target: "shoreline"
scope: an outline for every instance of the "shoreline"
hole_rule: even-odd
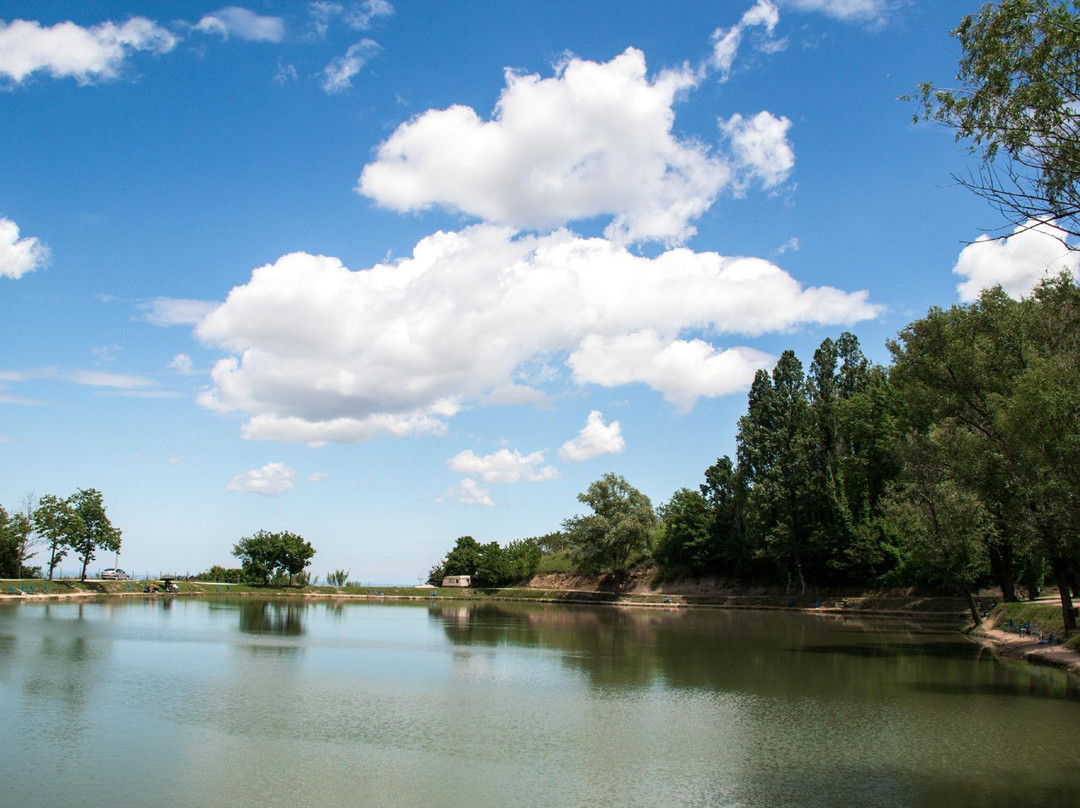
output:
[[[505,592],[473,590],[429,590],[421,594],[405,594],[335,591],[299,591],[246,589],[242,591],[228,591],[212,585],[205,588],[187,588],[175,593],[90,589],[64,592],[0,593],[0,602],[37,602],[97,599],[220,597],[300,599],[306,601],[376,601],[479,603],[486,601],[603,606],[622,608],[669,609],[778,610],[833,617],[851,615],[963,621],[968,609],[959,599],[938,597],[885,597],[870,595],[821,598],[808,605],[808,598],[762,595],[694,595],[630,592],[621,595],[585,589],[509,589]],[[1045,645],[1036,637],[1022,636],[997,629],[989,619],[977,626],[969,624],[959,631],[964,637],[983,646],[999,657],[1057,668],[1071,675],[1080,677],[1080,653],[1059,644]]]

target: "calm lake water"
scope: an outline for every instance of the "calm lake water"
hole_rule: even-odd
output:
[[[162,599],[0,605],[0,804],[16,806],[273,805],[377,806],[1080,805],[1080,696],[1076,683],[1057,671],[997,660],[957,634],[955,625],[892,620],[818,618],[782,612],[655,610],[519,605],[394,605]]]

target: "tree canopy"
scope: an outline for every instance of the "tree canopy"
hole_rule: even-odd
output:
[[[963,184],[993,203],[1014,223],[1024,226],[1033,221],[1051,219],[1067,233],[1080,236],[1080,5],[1074,0],[1004,0],[984,5],[977,13],[965,17],[953,32],[964,52],[959,62],[956,88],[939,88],[930,83],[921,84],[915,96],[920,108],[916,115],[954,128],[958,141],[968,141],[970,150],[982,156],[980,177],[957,178]]]
[[[255,580],[261,580],[264,585],[268,585],[275,574],[287,577],[290,586],[294,576],[301,573],[309,564],[316,552],[312,545],[297,534],[288,531],[274,532],[260,530],[251,536],[243,538],[234,546],[232,554],[240,560],[243,570],[248,577]]]
[[[577,497],[580,502],[591,507],[592,514],[575,516],[562,522],[569,554],[582,570],[588,572],[613,574],[616,593],[620,591],[625,574],[636,556],[645,553],[650,549],[652,537],[657,521],[649,498],[631,485],[620,475],[608,472]]]

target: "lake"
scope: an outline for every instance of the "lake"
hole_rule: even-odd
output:
[[[672,610],[518,604],[415,604],[239,599],[139,598],[135,599],[0,604],[0,714],[5,737],[0,758],[0,804],[16,806],[277,805],[489,806],[1080,805],[1080,694],[1076,681],[1057,671],[997,659],[957,633],[958,623],[762,611]]]

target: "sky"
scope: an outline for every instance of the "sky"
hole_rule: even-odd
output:
[[[694,488],[717,457],[732,454],[752,375],[792,348],[807,365],[821,340],[852,331],[872,361],[888,363],[887,339],[930,307],[970,301],[995,282],[1021,296],[1044,274],[1078,268],[1048,223],[1013,235],[998,212],[955,183],[978,163],[941,125],[912,122],[913,105],[897,98],[925,81],[950,87],[961,51],[948,32],[980,4],[963,0],[751,0],[707,2],[251,2],[241,7],[192,2],[6,2],[0,5],[0,502],[15,510],[26,497],[97,488],[124,540],[119,565],[140,575],[233,566],[232,545],[259,529],[296,531],[315,545],[314,573],[346,568],[360,582],[416,584],[462,534],[500,543],[550,532],[584,508],[575,497],[606,472],[621,474],[659,505],[684,486]]]

